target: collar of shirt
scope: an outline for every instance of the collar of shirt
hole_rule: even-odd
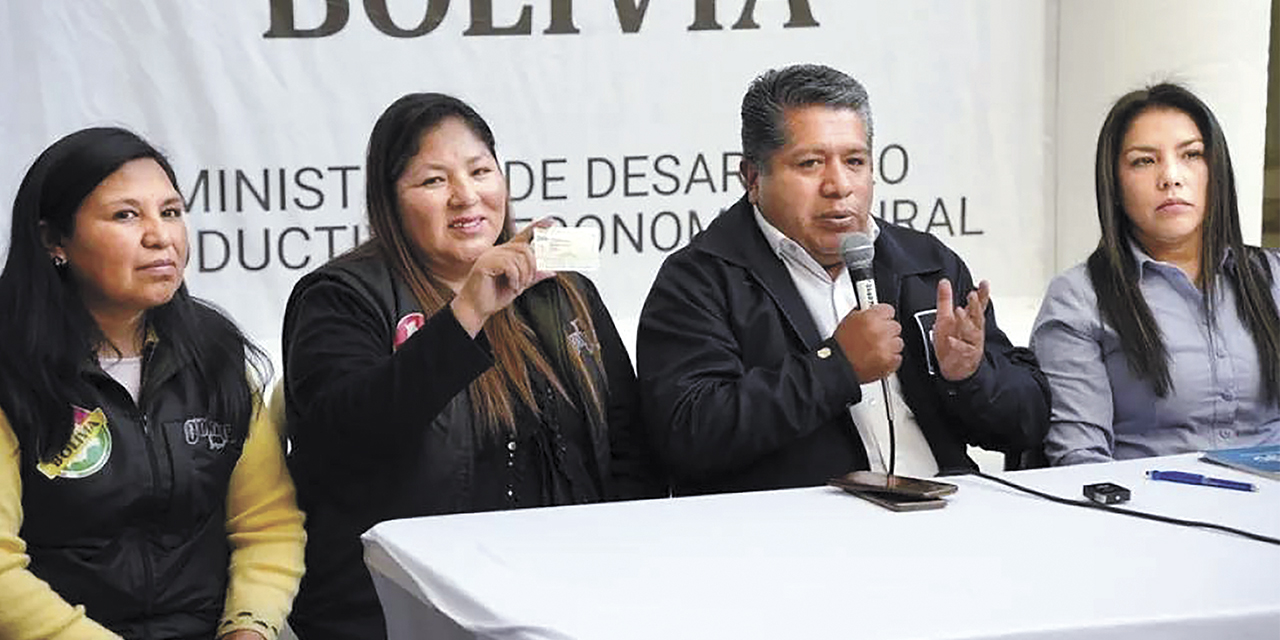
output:
[[[1150,256],[1140,245],[1137,241],[1131,239],[1129,243],[1130,252],[1137,264],[1141,274],[1146,274],[1146,267],[1150,266],[1155,269],[1173,269],[1180,273],[1180,269],[1170,263],[1158,260]],[[1229,268],[1233,263],[1231,247],[1225,247],[1222,259],[1219,264],[1221,268]]]
[[[773,226],[763,215],[758,207],[753,202],[752,206],[756,222],[770,247],[781,260],[795,264],[812,274],[829,280],[831,278],[827,271],[798,243]],[[880,231],[874,217],[868,216],[868,224],[873,240],[878,237]]]
[[[1131,240],[1129,244],[1131,254],[1137,264],[1138,272],[1138,282],[1143,288],[1155,287],[1176,293],[1179,297],[1193,304],[1198,304],[1202,297],[1202,292],[1195,284],[1192,278],[1188,276],[1177,266],[1171,263],[1154,259],[1135,241]],[[1156,294],[1148,290],[1144,297],[1148,298],[1148,304],[1152,304],[1151,297]]]

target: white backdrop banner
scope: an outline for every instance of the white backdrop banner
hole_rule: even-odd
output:
[[[312,0],[186,0],[179,2],[44,0],[8,3],[0,13],[0,141],[0,195],[5,199],[0,250],[8,250],[8,211],[21,176],[39,151],[63,134],[88,125],[117,124],[135,130],[171,154],[188,207],[192,253],[186,276],[193,292],[222,306],[267,350],[278,355],[284,301],[297,278],[369,236],[363,209],[363,152],[373,121],[393,99],[412,91],[453,93],[474,105],[494,129],[518,221],[551,214],[569,225],[601,229],[602,269],[592,273],[628,342],[653,276],[661,262],[740,196],[738,109],[744,89],[759,71],[796,62],[825,62],[861,80],[871,93],[875,129],[876,215],[936,235],[966,258],[976,277],[990,279],[998,299],[1038,298],[1053,269],[1050,148],[1052,20],[1045,1],[1009,0],[891,3],[872,0]]]

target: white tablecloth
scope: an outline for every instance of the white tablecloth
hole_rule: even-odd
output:
[[[1245,538],[1054,504],[975,477],[949,478],[962,487],[944,510],[896,514],[834,489],[819,488],[410,519],[381,523],[365,534],[366,557],[387,610],[392,638],[608,639],[803,638],[1202,639],[1280,639],[1280,548]],[[1111,481],[1132,489],[1131,509],[1217,522],[1280,538],[1280,483],[1205,463],[1185,456],[1004,474],[1009,479],[1063,496],[1079,497],[1084,483]],[[1254,482],[1261,489],[1254,493],[1145,480],[1147,469],[1177,469]]]

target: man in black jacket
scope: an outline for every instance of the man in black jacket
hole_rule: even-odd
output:
[[[966,444],[1013,453],[1038,447],[1048,419],[1048,387],[1029,350],[1014,347],[997,327],[986,281],[975,288],[963,261],[934,237],[872,220],[872,121],[866,92],[857,81],[829,67],[802,65],[767,72],[753,82],[742,102],[743,175],[748,193],[684,248],[665,260],[646,301],[638,327],[637,364],[647,425],[677,495],[809,486],[856,469],[886,470],[892,463],[889,430],[896,432],[897,473],[922,476],[960,472],[977,467],[966,453]],[[841,239],[853,231],[875,236],[873,268],[880,304],[859,310],[840,250]],[[885,402],[897,406],[895,419],[886,418]],[[965,306],[953,306],[953,290],[965,299]]]

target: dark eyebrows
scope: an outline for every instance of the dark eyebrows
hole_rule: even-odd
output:
[[[484,153],[480,153],[465,159],[464,164],[469,167],[479,163],[492,161],[496,164],[496,160],[490,154]],[[415,168],[420,171],[424,170],[448,172],[449,164],[443,163],[426,161]],[[405,172],[408,173],[408,168]]]
[[[1156,153],[1159,149],[1155,147],[1147,145],[1133,145],[1122,150],[1122,154],[1126,154],[1132,152],[1139,152]],[[1181,149],[1196,144],[1203,144],[1203,138],[1197,137],[1179,143],[1176,148]]]
[[[108,207],[112,208],[124,205],[138,209],[143,209],[142,202],[132,197],[125,197],[108,201],[104,204]],[[185,204],[180,195],[174,195],[162,201],[159,205],[163,208],[171,207],[176,205],[180,208],[184,208]]]
[[[789,155],[797,157],[803,156],[818,155],[825,156],[833,150],[820,145],[813,145],[813,146],[798,148],[793,150]],[[843,157],[856,155],[869,156],[870,151],[867,147],[859,145],[854,147],[836,150],[836,155]]]

